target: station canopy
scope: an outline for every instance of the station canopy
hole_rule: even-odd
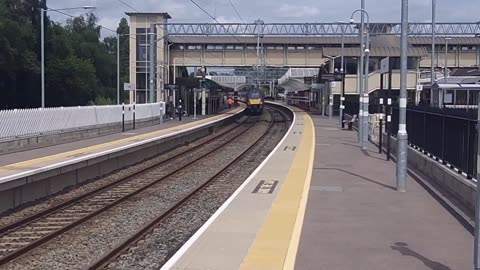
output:
[[[308,90],[311,88],[311,85],[305,84],[304,77],[312,77],[317,76],[319,72],[319,68],[290,68],[278,81],[278,86],[284,88],[286,92],[290,92]]]
[[[239,87],[246,84],[246,77],[244,76],[211,76],[207,75],[205,78],[208,80],[214,81],[214,82],[223,87],[235,90]]]
[[[222,80],[218,83],[218,78],[214,78],[220,76],[206,76],[204,80],[198,77],[178,77],[176,80],[177,84],[189,88],[200,88],[200,87],[208,89],[216,90],[220,90],[226,92],[233,91],[234,89],[234,83],[228,83],[224,81],[222,84]],[[234,76],[224,76],[227,77],[236,77]],[[242,79],[237,79],[240,80]]]

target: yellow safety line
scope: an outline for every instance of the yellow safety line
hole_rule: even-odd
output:
[[[246,270],[268,270],[293,269],[301,231],[311,177],[312,173],[315,141],[315,134],[312,119],[304,112],[298,114],[309,120],[304,129],[302,138],[297,152],[284,184],[256,238],[243,262],[241,269]]]
[[[200,125],[222,117],[224,115],[219,115],[197,121],[169,128],[138,135],[101,144],[91,146],[66,152],[20,162],[13,164],[5,165],[0,167],[0,174],[16,170],[29,169],[44,166],[43,163],[55,160],[64,160],[69,157],[76,158],[97,152],[101,150],[107,150],[116,146],[121,146],[140,141],[168,134],[172,132],[189,128],[196,125]],[[82,156],[75,156],[80,154]],[[237,110],[232,111],[236,112]]]
[[[307,173],[303,190],[302,196],[298,213],[296,219],[294,230],[292,235],[292,239],[290,244],[284,266],[283,270],[289,270],[295,268],[295,262],[303,226],[304,217],[305,215],[310,188],[313,170],[314,163],[315,149],[316,141],[314,125],[312,120],[310,116],[306,117],[312,130],[311,138],[312,137],[310,149],[310,156],[308,164]]]

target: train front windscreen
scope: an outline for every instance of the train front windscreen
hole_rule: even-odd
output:
[[[252,99],[261,99],[262,97],[260,92],[252,92],[249,94],[249,98]]]

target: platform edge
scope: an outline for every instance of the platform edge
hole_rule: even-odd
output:
[[[293,115],[292,123],[289,128],[287,132],[274,149],[270,153],[262,162],[244,182],[235,191],[217,210],[185,243],[159,270],[171,270],[178,261],[203,234],[208,228],[227,208],[239,194],[253,179],[260,171],[278,150],[283,143],[290,134],[294,126],[296,119],[296,115],[294,111],[290,108],[281,104],[273,103],[276,105],[281,106],[291,111]]]
[[[300,238],[303,226],[304,216],[305,218],[306,209],[311,182],[313,171],[315,152],[315,147],[313,147],[310,150],[309,164],[308,164],[306,181],[304,184],[304,188],[302,194],[299,211],[298,211],[292,236],[290,244],[288,248],[286,257],[283,269],[286,270],[294,269],[295,267],[296,256],[298,251],[298,247],[300,242]],[[311,117],[307,114],[306,114],[312,127],[312,145],[315,146],[316,143],[316,135],[313,121]]]

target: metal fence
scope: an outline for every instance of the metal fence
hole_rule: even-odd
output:
[[[26,109],[4,110],[0,110],[0,139],[12,138],[31,135],[59,132],[69,130],[118,123],[122,123],[122,111],[125,110],[125,121],[139,120],[160,117],[160,113],[165,111],[165,105],[162,101],[161,103],[143,104],[137,104],[134,109],[133,105],[115,105],[99,106],[65,107]]]
[[[427,154],[431,154],[437,160],[449,165],[460,173],[466,174],[468,178],[476,178],[477,170],[478,133],[477,130],[477,109],[467,108],[440,108],[425,106],[408,106],[407,111],[407,128],[409,143],[415,146]],[[398,103],[392,108],[391,129],[392,135],[396,136],[398,129],[399,116]],[[346,108],[344,113],[352,115],[358,114],[358,102],[345,102]],[[369,109],[369,114],[382,113],[385,111],[385,106],[370,104]]]
[[[477,110],[448,109],[448,108],[443,109],[420,106],[412,106],[407,109],[407,130],[410,143],[426,153],[433,155],[434,158],[457,169],[458,173],[465,173],[468,178],[475,178],[477,171],[476,163],[478,147],[478,142],[477,138],[478,134],[476,127],[477,123]],[[398,108],[393,108],[392,117],[392,134],[395,135],[398,131],[398,121],[399,113]]]

